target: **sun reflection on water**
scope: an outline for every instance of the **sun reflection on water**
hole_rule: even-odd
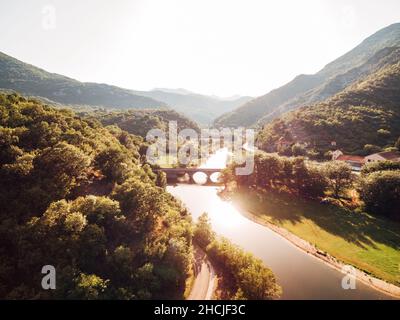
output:
[[[210,199],[210,208],[208,212],[212,224],[215,229],[225,228],[234,229],[239,229],[241,225],[245,222],[244,218],[230,202],[225,201],[221,201],[218,197],[217,199]]]
[[[205,168],[222,169],[226,167],[227,159],[228,161],[229,152],[227,148],[221,148],[211,155],[204,164],[199,167],[201,168]]]

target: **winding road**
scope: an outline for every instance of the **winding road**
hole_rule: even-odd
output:
[[[192,290],[187,299],[188,300],[211,300],[213,295],[215,284],[215,272],[211,264],[207,258],[206,255],[199,247],[195,246],[195,258],[194,267],[195,279]]]

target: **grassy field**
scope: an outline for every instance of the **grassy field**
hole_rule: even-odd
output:
[[[350,264],[364,271],[394,284],[400,285],[400,224],[374,217],[364,213],[356,213],[332,205],[322,204],[317,201],[300,199],[290,195],[250,191],[236,194],[233,199],[235,204],[269,222],[284,228],[345,263]]]

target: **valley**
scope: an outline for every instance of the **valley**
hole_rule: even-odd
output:
[[[225,30],[217,14],[191,34],[181,34],[178,45],[173,39],[180,28],[167,32],[173,23],[143,27],[139,32],[150,32],[144,45],[137,33],[124,28],[133,23],[143,24],[145,19],[121,19],[121,28],[109,38],[95,28],[109,24],[104,20],[86,30],[91,38],[72,47],[70,56],[63,52],[64,60],[47,53],[52,42],[26,42],[0,51],[13,52],[15,56],[0,52],[0,299],[9,300],[382,300],[400,299],[400,23],[391,21],[372,33],[369,27],[343,42],[327,43],[325,34],[302,33],[301,39],[291,39],[296,28],[274,28],[250,33]],[[274,70],[269,77],[283,79],[303,65],[312,70],[257,96],[243,94],[260,86],[255,79],[266,79],[263,60]],[[45,70],[17,59],[40,47],[46,63],[80,76],[74,78]],[[323,69],[311,60],[318,58],[319,42],[327,44],[332,52],[339,45],[344,54],[332,59],[333,54],[326,55]],[[191,309],[160,304],[154,313],[186,318]],[[56,286],[43,287],[42,266],[50,266],[57,276]],[[70,39],[64,29],[66,19],[60,19],[61,27],[38,36]],[[201,31],[216,20],[226,36]],[[193,22],[183,14],[174,23],[184,23],[190,31]],[[267,21],[263,17],[241,27],[252,28]],[[242,92],[228,97],[216,96],[214,92],[236,92]],[[95,51],[91,45],[96,35],[102,40]],[[111,83],[133,83],[132,88],[119,87]],[[85,55],[86,49],[92,52],[93,65]],[[139,53],[135,58],[127,58],[132,52]],[[258,43],[263,43],[263,50],[257,51]],[[102,83],[106,74],[110,84]],[[362,34],[364,41],[355,42]]]

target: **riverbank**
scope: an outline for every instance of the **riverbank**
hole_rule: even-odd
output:
[[[400,298],[400,287],[365,272],[358,268],[357,264],[347,262],[346,263],[325,251],[320,249],[314,244],[300,237],[292,232],[293,226],[291,231],[282,226],[283,222],[278,220],[274,221],[271,217],[266,217],[265,211],[257,210],[252,210],[248,207],[241,205],[241,214],[250,220],[266,227],[278,234],[300,249],[318,259],[338,271],[342,272],[343,267],[350,264],[355,267],[355,275],[358,280],[367,285],[381,292],[389,295],[395,298]],[[301,217],[296,216],[296,218],[289,223],[300,223]],[[314,226],[315,237],[318,237],[319,230]],[[256,201],[252,201],[253,208]],[[285,215],[285,219],[289,219],[289,217]]]
[[[281,299],[294,300],[365,300],[388,299],[387,295],[359,281],[357,285],[357,290],[343,290],[341,286],[342,273],[297,247],[280,235],[272,230],[243,216],[238,208],[230,201],[224,201],[218,195],[218,187],[190,185],[181,184],[175,187],[171,186],[167,187],[168,192],[183,202],[195,221],[207,211],[213,231],[220,236],[227,238],[233,243],[261,260],[276,276],[277,282],[282,289]]]

